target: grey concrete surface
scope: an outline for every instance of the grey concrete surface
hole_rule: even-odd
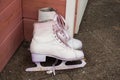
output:
[[[74,69],[72,70],[56,71],[56,75],[55,76],[46,74],[45,72],[25,72],[25,68],[32,66],[34,66],[35,65],[31,62],[30,53],[27,49],[29,45],[29,43],[23,42],[20,47],[16,52],[9,62],[5,68],[0,74],[0,80],[120,80],[120,0],[89,0],[89,2],[83,18],[82,23],[80,26],[80,28],[79,32],[75,37],[83,42],[83,50],[85,54],[87,64],[84,68]]]

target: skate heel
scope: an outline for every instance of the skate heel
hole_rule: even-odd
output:
[[[45,62],[46,60],[46,55],[37,54],[33,53],[32,55],[31,53],[32,61],[36,63],[37,62]]]

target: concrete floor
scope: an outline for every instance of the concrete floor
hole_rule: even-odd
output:
[[[80,29],[79,34],[75,35],[76,38],[81,40],[83,43],[83,50],[85,53],[87,64],[84,68],[74,69],[72,70],[56,71],[56,76],[46,74],[45,72],[25,72],[25,68],[32,66],[34,66],[35,65],[31,62],[30,53],[27,49],[29,43],[25,43],[25,41],[16,52],[5,68],[1,74],[0,72],[0,80],[120,80],[120,0],[89,0],[89,1],[83,20]]]

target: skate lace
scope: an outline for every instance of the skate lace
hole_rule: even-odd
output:
[[[56,23],[54,26],[53,24],[53,31],[55,39],[60,43],[65,45],[68,46],[67,42],[67,38],[62,36],[66,36],[62,34],[65,32],[60,28],[59,27]]]
[[[65,30],[68,30],[69,28],[67,23],[63,17],[64,16],[59,15],[61,14],[56,14],[55,17],[54,21],[55,19],[61,27],[62,28]]]
[[[66,30],[68,30],[68,28],[69,28],[67,23],[62,15],[60,15],[60,14],[57,10],[52,8],[52,11],[55,11],[56,13],[53,18],[55,22],[56,20],[62,28]]]
[[[68,42],[68,40],[70,40],[70,36],[68,34],[66,30],[68,29],[68,26],[66,25],[66,23],[63,17],[60,15],[56,14],[54,20],[55,21],[55,24],[53,25],[53,30],[55,35],[56,34],[56,36],[55,37],[57,38],[57,40],[59,40],[60,42],[63,42],[64,44],[68,46],[67,42]],[[60,39],[60,40],[59,39]]]

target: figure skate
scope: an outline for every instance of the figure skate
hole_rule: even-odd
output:
[[[79,50],[72,49],[68,44],[67,42],[66,44],[66,39],[62,38],[60,34],[63,33],[65,34],[64,37],[65,35],[66,37],[66,33],[65,33],[63,29],[61,29],[57,22],[52,20],[47,20],[49,21],[37,22],[39,23],[34,23],[34,28],[32,41],[30,45],[30,50],[32,54],[31,53],[32,59],[32,60],[36,65],[38,67],[35,67],[27,68],[26,71],[47,71],[47,73],[54,73],[55,76],[55,70],[57,70],[71,69],[83,67],[87,64],[86,63],[84,60],[84,55],[83,51]],[[45,67],[41,65],[41,62],[45,62],[46,60],[46,56],[52,57],[58,59],[62,60],[62,63],[61,64],[56,66],[57,60],[55,62],[53,65],[54,66],[49,66]],[[66,65],[66,62],[69,61],[77,61],[75,60],[80,60],[81,62],[81,64],[71,65]]]
[[[39,10],[38,21],[47,21],[45,20],[53,19],[53,21],[56,16],[58,18],[56,20],[60,21],[58,22],[61,23],[62,21],[63,29],[65,29],[66,33],[68,29],[68,26],[64,18],[59,14],[58,13],[57,11],[52,8],[48,7],[44,8],[42,8]],[[67,42],[69,46],[73,48],[74,49],[81,49],[82,47],[82,42],[80,40],[73,38],[69,36],[70,38]],[[68,34],[69,33],[67,33],[67,34]]]

